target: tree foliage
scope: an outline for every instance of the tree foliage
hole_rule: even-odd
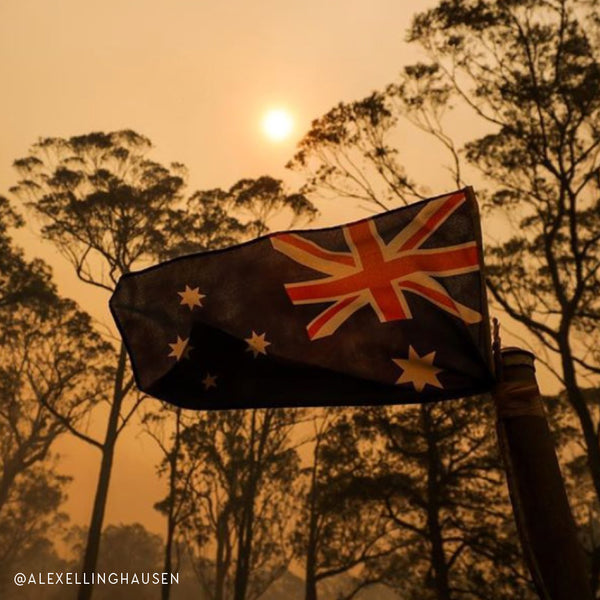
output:
[[[366,561],[361,577],[366,583],[381,582],[396,589],[404,597],[443,600],[466,598],[529,598],[527,579],[519,563],[514,527],[493,436],[491,406],[477,398],[445,403],[424,404],[417,407],[388,407],[359,409],[344,427],[356,430],[354,435],[345,434],[342,439],[355,447],[357,466],[353,472],[332,480],[327,492],[337,507],[349,502],[362,501],[373,525],[378,520],[388,521],[382,528],[386,533],[388,550],[377,561]]]
[[[68,427],[83,423],[93,406],[105,399],[110,372],[104,361],[104,355],[110,347],[94,332],[89,315],[81,311],[74,302],[61,298],[56,294],[49,267],[41,260],[27,261],[8,235],[8,227],[21,225],[22,221],[4,199],[0,199],[0,275],[5,283],[0,311],[0,540],[3,575],[10,576],[10,570],[49,541],[50,536],[59,532],[68,517],[58,511],[65,498],[65,487],[70,478],[59,474],[52,448],[59,436],[67,431]]]
[[[21,177],[17,186],[11,190],[24,200],[43,220],[42,236],[53,241],[71,263],[82,280],[110,291],[123,273],[130,271],[133,264],[149,260],[158,254],[169,243],[163,231],[168,223],[173,204],[181,199],[185,172],[181,164],[174,163],[168,168],[146,157],[152,145],[149,139],[130,130],[106,133],[98,132],[67,138],[43,138],[33,145],[28,156],[15,161],[14,165]]]
[[[298,413],[273,409],[255,410],[200,413],[182,434],[182,458],[177,476],[178,488],[188,490],[186,481],[191,480],[191,490],[182,497],[188,516],[180,533],[187,543],[199,580],[208,596],[216,600],[231,598],[236,600],[257,599],[275,579],[284,573],[291,559],[292,551],[288,533],[293,506],[292,485],[298,471],[298,457],[288,438]]]
[[[307,180],[303,189],[305,193],[319,193],[328,197],[352,199],[385,209],[394,204],[405,203],[425,196],[412,179],[407,176],[398,157],[400,152],[390,140],[389,134],[399,120],[388,97],[384,92],[375,92],[364,99],[348,103],[340,103],[323,116],[312,121],[310,129],[299,143],[297,152],[287,167],[304,172]]]
[[[166,167],[146,157],[152,146],[147,138],[130,130],[107,133],[97,132],[69,138],[43,138],[32,146],[28,155],[13,162],[21,178],[12,190],[42,221],[42,236],[52,241],[71,264],[81,281],[107,291],[112,291],[121,275],[161,255],[168,243],[169,221],[181,200],[180,193],[184,184],[184,169],[179,163]],[[99,449],[103,453],[83,569],[92,573],[96,565],[116,440],[134,413],[141,399],[137,393],[132,408],[123,411],[124,401],[133,389],[133,377],[127,368],[125,349],[121,342],[115,361],[106,434],[103,441],[96,440],[75,427],[70,428],[71,432]],[[90,598],[92,586],[81,586],[80,600]]]
[[[56,465],[47,459],[44,463],[39,462],[26,468],[14,479],[0,510],[0,590],[3,594],[14,586],[12,579],[16,566],[26,564],[27,557],[41,544],[50,544],[53,537],[59,538],[69,517],[59,509],[66,498],[65,487],[71,478],[57,473]]]
[[[341,198],[357,198],[381,207],[404,199],[395,194],[395,182],[408,177],[403,168],[391,165],[397,176],[385,178],[371,157],[388,144],[399,163],[408,146],[407,138],[398,136],[399,126],[409,122],[435,137],[450,154],[453,185],[462,185],[466,174],[483,183],[480,195],[484,200],[484,225],[493,235],[486,243],[487,282],[496,307],[529,329],[533,346],[550,355],[547,363],[565,388],[565,396],[580,426],[577,436],[583,443],[588,472],[596,497],[592,511],[596,512],[600,489],[600,448],[598,444],[598,415],[595,402],[583,391],[581,382],[600,373],[598,350],[600,279],[600,74],[598,2],[581,0],[490,0],[443,0],[414,18],[408,38],[423,49],[429,61],[405,67],[398,81],[360,101],[337,106],[313,124],[291,166],[306,170],[310,190],[331,189]],[[366,102],[377,109],[372,119],[357,119],[356,112]],[[475,126],[452,137],[447,131],[458,131],[451,114]]]
[[[93,406],[106,399],[111,372],[103,361],[108,347],[92,329],[89,316],[79,311],[73,302],[56,298],[53,305],[45,307],[43,316],[27,308],[16,309],[12,314],[0,344],[0,418],[2,475],[0,481],[0,509],[9,496],[9,490],[17,477],[32,466],[45,460],[55,439],[69,427],[81,424]]]
[[[219,249],[266,234],[275,222],[288,228],[300,223],[312,220],[318,212],[313,204],[302,193],[288,193],[282,181],[268,176],[262,176],[256,179],[241,179],[227,190],[218,188],[207,190],[197,190],[188,197],[184,207],[173,213],[168,230],[169,245],[165,249],[162,258],[168,258],[185,254]]]
[[[52,301],[55,290],[51,280],[51,274],[47,265],[38,259],[28,262],[25,258],[21,249],[15,247],[9,233],[9,229],[23,226],[23,219],[13,209],[6,198],[0,196],[0,311],[7,316],[15,306],[27,303],[37,302],[38,309],[42,307],[46,301]]]
[[[301,488],[304,499],[294,536],[295,553],[305,563],[305,600],[316,600],[325,581],[348,573],[352,584],[345,587],[340,598],[352,598],[362,588],[380,581],[380,576],[374,575],[381,560],[400,550],[402,543],[396,534],[398,528],[385,514],[378,502],[347,492],[352,481],[366,477],[369,468],[363,454],[365,440],[353,421],[354,410],[329,408],[324,415],[315,415],[315,435],[312,464],[304,468]]]
[[[424,46],[449,82],[453,90],[490,128],[490,133],[466,143],[465,158],[481,172],[491,188],[487,201],[489,209],[509,216],[511,235],[487,247],[488,285],[496,302],[513,318],[524,325],[540,344],[555,355],[560,366],[554,370],[564,385],[569,402],[578,419],[585,442],[589,473],[600,499],[600,449],[597,436],[598,420],[580,388],[581,375],[600,374],[597,351],[600,310],[600,72],[596,3],[572,0],[514,2],[500,1],[493,2],[444,2],[415,18],[410,36]]]

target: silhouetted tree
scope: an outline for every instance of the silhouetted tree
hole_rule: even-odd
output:
[[[298,150],[287,166],[303,173],[308,178],[302,190],[305,194],[316,193],[336,199],[354,200],[366,205],[374,205],[383,210],[398,204],[405,204],[424,197],[424,193],[406,173],[399,159],[402,148],[395,148],[389,134],[398,122],[393,103],[385,92],[374,92],[362,100],[346,103],[340,103],[323,116],[314,120],[310,129],[298,144]]]
[[[169,234],[170,245],[164,248],[163,259],[193,252],[219,249],[268,232],[270,223],[287,216],[289,228],[298,221],[311,220],[316,214],[316,208],[302,194],[287,194],[281,181],[268,176],[263,176],[257,179],[242,179],[226,191],[218,189],[196,191],[187,201],[185,209],[174,211]],[[188,462],[185,478],[178,475],[181,443],[181,435],[184,430],[182,410],[163,404],[161,408],[147,410],[143,420],[147,431],[156,441],[164,456],[159,472],[168,476],[169,490],[166,498],[155,506],[167,516],[167,530],[165,550],[165,571],[170,570],[172,561],[171,555],[177,527],[189,518],[190,504],[186,502],[192,475],[198,465],[195,460]],[[163,600],[168,600],[170,585],[163,585]],[[175,426],[169,441],[168,429],[169,425]]]
[[[18,477],[37,463],[43,463],[49,453],[51,446],[60,434],[79,425],[95,404],[105,399],[107,376],[111,375],[103,363],[103,354],[108,347],[92,329],[89,316],[79,311],[73,302],[56,298],[53,305],[45,307],[44,317],[27,308],[16,309],[12,314],[0,344],[0,430],[1,434],[0,457],[2,469],[0,475],[0,512],[10,496],[10,490]]]
[[[182,450],[182,436],[185,426],[184,412],[181,408],[164,404],[158,409],[146,411],[142,420],[145,432],[152,437],[157,444],[163,455],[162,461],[158,468],[158,475],[168,477],[168,489],[167,496],[161,501],[155,504],[155,508],[165,515],[167,520],[166,533],[164,548],[163,572],[170,573],[178,569],[180,562],[173,564],[173,547],[178,544],[177,535],[179,526],[192,516],[193,506],[188,500],[192,492],[193,477],[199,466],[199,462],[191,457],[186,466],[185,474],[181,474]],[[171,587],[170,577],[166,582],[162,584],[162,600],[169,600]],[[181,546],[177,545],[178,555]],[[172,431],[168,431],[170,427],[174,427]]]
[[[598,425],[580,388],[577,370],[600,373],[592,348],[597,347],[597,326],[600,315],[600,181],[598,177],[600,138],[600,64],[598,60],[598,22],[593,3],[576,0],[530,1],[523,3],[496,1],[484,4],[469,2],[442,2],[435,8],[416,17],[410,35],[426,49],[455,95],[470,107],[475,115],[488,124],[492,133],[466,143],[466,159],[479,169],[491,186],[489,206],[511,216],[512,237],[488,246],[488,285],[497,303],[514,319],[523,324],[542,346],[554,353],[560,364],[557,374],[565,387],[569,401],[578,418],[586,445],[590,475],[600,499],[600,448],[597,435]]]
[[[183,533],[194,561],[196,572],[206,594],[212,599],[252,600],[258,598],[276,578],[284,573],[292,557],[289,530],[294,500],[291,487],[298,471],[298,457],[288,438],[298,415],[298,411],[258,410],[199,413],[183,433],[183,457],[177,477],[180,482],[185,481],[191,470],[192,493],[183,498],[189,517],[183,527]]]
[[[103,532],[107,543],[100,556],[99,563],[105,571],[129,570],[135,572],[160,570],[162,541],[159,535],[149,532],[140,522],[130,524],[108,525]]]
[[[6,198],[0,196],[0,311],[3,311],[5,318],[18,305],[36,303],[39,310],[42,308],[44,303],[54,299],[55,289],[51,281],[51,274],[47,265],[38,259],[29,262],[25,259],[22,251],[14,245],[9,233],[9,229],[23,226],[23,220],[12,208]]]
[[[359,449],[361,442],[360,433],[352,421],[353,410],[345,409],[330,409],[315,419],[315,435],[312,464],[305,468],[303,491],[306,500],[300,514],[295,539],[295,548],[298,558],[305,560],[305,600],[316,600],[318,596],[318,584],[323,581],[351,571],[353,584],[338,598],[352,598],[361,589],[382,579],[367,567],[394,552],[402,542],[393,532],[398,528],[382,511],[378,501],[369,502],[344,493],[349,481],[365,475],[364,468],[366,464]]]
[[[122,274],[161,255],[168,242],[165,232],[180,199],[185,174],[181,165],[173,164],[168,168],[146,158],[152,144],[148,139],[130,130],[107,133],[94,133],[68,138],[45,138],[33,145],[28,156],[14,162],[21,178],[14,190],[43,221],[42,235],[53,242],[72,265],[81,280],[110,293]],[[132,416],[141,398],[138,393],[131,409],[123,413],[124,400],[133,389],[133,379],[127,367],[125,347],[121,342],[117,352],[110,406],[105,439],[99,441],[72,427],[71,431],[101,451],[102,459],[83,566],[84,572],[92,572],[96,564],[116,440]],[[92,586],[80,586],[79,599],[84,600],[91,598]]]
[[[163,541],[160,536],[150,532],[142,525],[138,523],[131,524],[109,525],[103,530],[103,541],[98,560],[98,571],[106,573],[127,573],[131,581],[133,574],[142,575],[157,573],[161,573],[161,564]],[[100,599],[153,600],[156,596],[156,585],[138,585],[102,584],[96,587],[95,596]]]
[[[360,474],[347,480],[347,486],[340,480],[342,497],[362,498],[368,501],[379,500],[386,515],[398,529],[403,530],[401,556],[389,554],[389,559],[371,566],[380,579],[396,588],[407,598],[450,600],[466,598],[531,598],[527,583],[529,579],[521,566],[515,532],[492,428],[493,420],[491,404],[476,397],[466,400],[427,404],[414,407],[364,409],[356,414],[355,421],[367,450],[363,450],[365,463]]]
[[[69,600],[75,597],[73,589],[63,585],[31,585],[19,587],[14,585],[12,577],[16,573],[34,573],[37,577],[39,573],[43,574],[67,572],[74,567],[69,562],[59,555],[53,543],[47,536],[58,532],[52,524],[49,529],[46,529],[41,537],[35,539],[20,555],[16,562],[1,563],[0,570],[4,571],[3,576],[8,576],[5,588],[0,587],[3,600]]]
[[[274,223],[283,228],[289,228],[301,222],[311,221],[318,213],[315,207],[303,194],[287,192],[282,181],[268,176],[262,176],[256,179],[241,179],[228,190],[216,189],[195,191],[187,200],[185,207],[173,213],[168,231],[169,245],[164,248],[164,258],[195,252],[219,249],[265,234],[271,229]]]
[[[66,518],[56,513],[65,497],[64,488],[69,478],[57,474],[50,450],[58,437],[72,427],[83,424],[92,407],[105,398],[107,380],[111,374],[104,370],[103,357],[105,346],[92,330],[89,317],[77,310],[71,301],[55,299],[54,305],[44,307],[44,317],[28,308],[18,308],[14,310],[0,346],[0,545],[2,549],[1,563],[7,568],[42,537],[53,535]]]
[[[299,222],[312,220],[316,216],[317,211],[313,204],[301,193],[287,194],[282,182],[268,176],[263,176],[256,179],[242,179],[232,186],[228,193],[229,202],[233,213],[239,213],[247,228],[253,236],[263,235],[269,231],[271,224],[279,219],[282,227],[288,229],[296,226]]]
[[[57,474],[55,464],[48,459],[43,463],[35,464],[22,472],[14,480],[0,512],[0,592],[2,596],[15,586],[12,580],[18,565],[27,565],[27,570],[31,573],[31,566],[27,564],[27,559],[40,544],[50,543],[51,538],[60,536],[68,517],[59,510],[66,497],[65,488],[71,478]]]
[[[2,287],[3,300],[0,310],[0,544],[2,550],[1,562],[6,569],[54,532],[66,517],[56,512],[64,498],[64,488],[69,478],[57,474],[51,452],[52,446],[60,435],[84,420],[93,406],[105,398],[107,378],[111,376],[103,361],[103,355],[109,348],[93,330],[89,316],[78,309],[75,303],[57,296],[52,282],[50,269],[40,260],[27,262],[18,248],[14,247],[8,233],[8,225],[19,225],[20,221],[4,199],[0,199],[0,275],[8,287]]]

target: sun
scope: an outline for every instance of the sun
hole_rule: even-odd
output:
[[[262,123],[264,133],[273,141],[281,141],[289,137],[293,128],[293,120],[289,112],[283,109],[271,109],[264,115]]]

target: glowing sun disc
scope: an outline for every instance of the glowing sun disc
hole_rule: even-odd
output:
[[[289,136],[293,128],[293,121],[289,113],[282,109],[274,109],[267,112],[264,117],[262,123],[265,134],[271,139],[275,141],[283,140]]]

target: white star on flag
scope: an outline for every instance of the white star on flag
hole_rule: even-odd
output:
[[[435,351],[423,356],[419,356],[418,352],[411,346],[409,346],[408,359],[391,359],[404,371],[396,382],[397,384],[408,383],[412,383],[415,389],[419,392],[423,391],[424,387],[428,384],[434,387],[443,388],[436,374],[444,370],[434,366]]]
[[[187,305],[191,312],[195,306],[202,307],[202,303],[201,300],[206,296],[199,292],[199,288],[197,287],[193,289],[186,285],[185,290],[181,292],[176,292],[181,296],[181,300],[180,305]]]
[[[167,344],[171,347],[171,352],[167,357],[174,357],[178,361],[182,358],[189,358],[189,352],[195,348],[189,345],[189,338],[183,339],[178,336],[175,343],[171,343]]]
[[[246,351],[252,352],[255,359],[260,353],[266,355],[266,347],[272,344],[265,339],[266,333],[258,334],[254,331],[252,331],[251,338],[244,338],[248,345]]]
[[[216,375],[212,375],[208,372],[203,380],[202,380],[205,390],[207,390],[212,387],[216,388],[217,387],[216,380],[218,376]]]

